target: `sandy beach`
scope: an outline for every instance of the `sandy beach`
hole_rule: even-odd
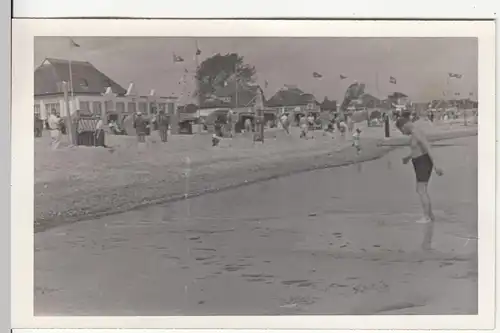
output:
[[[145,149],[139,149],[133,136],[108,136],[107,144],[113,149],[82,147],[66,147],[54,152],[49,149],[49,140],[47,136],[35,139],[35,230],[40,231],[60,224],[117,213],[148,205],[183,199],[187,196],[193,196],[308,170],[338,166],[378,158],[397,146],[405,143],[407,139],[393,129],[390,140],[383,140],[383,129],[377,128],[363,128],[362,151],[358,157],[349,139],[325,137],[321,131],[312,132],[310,140],[301,140],[298,136],[298,129],[294,128],[291,136],[286,136],[282,130],[267,131],[265,143],[253,143],[249,135],[241,135],[234,139],[224,140],[220,147],[211,147],[209,136],[205,134],[189,136],[172,136],[166,145],[151,141]],[[424,121],[422,125],[432,141],[477,134],[477,126],[464,127],[461,123],[431,127]]]

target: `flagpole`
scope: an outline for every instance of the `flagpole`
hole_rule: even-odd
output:
[[[237,62],[235,65],[234,71],[235,69],[235,108],[238,108],[238,79],[237,66]]]
[[[73,88],[72,71],[72,62],[74,43],[72,39],[70,39],[70,47],[71,45],[70,51],[69,62],[68,60],[69,66],[69,79],[70,87],[71,103],[68,112],[70,115],[71,111],[71,107],[74,103],[74,92]]]
[[[195,56],[195,63],[196,67],[194,77],[196,86],[197,94],[196,98],[198,106],[197,115],[197,120],[199,124],[200,118],[201,97],[201,96],[199,80],[198,81],[197,74],[199,66],[199,51],[197,39],[195,39],[195,49],[196,47]],[[198,123],[198,132],[201,132],[201,127]]]
[[[450,74],[448,74],[446,82],[446,91],[447,97],[449,96],[450,92]]]

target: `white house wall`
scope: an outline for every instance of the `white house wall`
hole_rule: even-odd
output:
[[[140,110],[148,114],[150,113],[151,107],[154,103],[167,112],[173,112],[177,109],[175,101],[171,98],[153,97],[134,97],[120,96],[110,99],[107,97],[99,95],[82,95],[80,96],[75,96],[73,100],[70,97],[70,108],[72,113],[80,109],[84,103],[88,103],[88,108],[91,113],[95,113],[100,111],[96,109],[95,104],[100,102],[100,107],[101,113],[103,110],[110,111],[126,114],[130,114],[136,111]],[[41,119],[47,119],[51,108],[56,108],[64,118],[67,114],[66,106],[63,96],[36,96],[34,102],[35,105],[39,105],[40,109],[40,115]],[[116,106],[119,103],[123,103],[123,110],[118,110]],[[110,108],[106,110],[106,102],[111,102]]]

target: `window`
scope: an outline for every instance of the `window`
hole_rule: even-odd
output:
[[[152,114],[156,114],[157,112],[157,107],[156,103],[151,103],[150,106],[150,113]]]
[[[116,111],[120,113],[126,112],[125,111],[125,106],[124,102],[117,102],[116,105]]]
[[[175,112],[175,107],[174,103],[169,103],[167,104],[168,108],[168,113],[170,114],[174,114]]]
[[[134,102],[129,102],[128,105],[128,112],[131,113],[135,113],[136,111],[136,103]]]
[[[52,110],[54,109],[58,113],[60,113],[60,104],[58,103],[47,103],[45,104],[46,114],[49,115],[50,115]]]
[[[111,101],[105,101],[105,111],[108,112],[113,110],[113,102]]]
[[[86,101],[80,101],[80,110],[85,111],[87,113],[91,112],[90,111],[90,102]]]
[[[166,108],[166,103],[158,103],[158,111],[165,110],[163,111],[167,111]],[[168,113],[170,113],[170,110],[168,110]]]
[[[139,111],[143,113],[144,114],[148,113],[147,112],[147,103],[145,102],[140,102],[139,105]]]
[[[34,115],[40,117],[41,113],[40,109],[40,105],[39,104],[35,104],[34,107]]]
[[[102,112],[102,103],[98,101],[94,101],[93,103],[92,101],[92,113],[95,114],[99,114],[99,116]]]

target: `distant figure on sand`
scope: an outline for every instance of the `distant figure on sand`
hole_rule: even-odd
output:
[[[97,146],[106,147],[105,142],[105,140],[104,123],[100,116],[98,115],[97,117],[98,121],[97,121],[94,133],[94,146]]]
[[[333,134],[334,130],[335,121],[332,119],[331,121],[327,123],[327,127],[325,129],[325,134],[328,133]]]
[[[437,165],[429,143],[424,134],[414,126],[409,117],[400,117],[396,123],[396,127],[404,134],[410,136],[410,143],[411,151],[409,155],[403,158],[403,163],[406,164],[411,160],[415,170],[417,184],[416,189],[419,196],[424,213],[424,217],[416,223],[425,223],[434,222],[435,218],[433,214],[430,198],[428,194],[428,185],[433,169],[439,177],[444,173]]]
[[[37,137],[41,137],[43,132],[44,123],[42,119],[41,120],[39,115],[35,114],[34,123],[34,136]]]
[[[168,138],[169,119],[167,115],[165,114],[165,110],[161,109],[156,119],[159,134],[162,142],[167,142]]]
[[[315,119],[312,113],[310,113],[307,118],[307,122],[310,130],[314,130],[314,125]]]
[[[308,127],[308,122],[305,116],[301,116],[300,120],[299,121],[300,130],[301,130],[300,134],[300,138],[304,138],[307,139]]]
[[[286,113],[285,113],[281,116],[280,121],[282,126],[284,130],[287,134],[290,134],[290,124],[289,115]]]
[[[139,143],[145,143],[145,140],[147,128],[147,121],[143,118],[142,113],[143,112],[137,112],[136,117],[134,120],[134,127],[136,131],[137,139]]]
[[[233,138],[234,134],[234,121],[235,121],[237,116],[233,110],[229,110],[227,114],[227,121],[225,126],[226,128],[225,132],[228,133],[231,138]]]
[[[351,133],[352,133],[354,129],[354,122],[351,117],[348,117],[347,120],[347,128],[350,134]]]
[[[343,117],[339,117],[338,121],[337,122],[337,126],[342,138],[345,138],[345,134],[347,130],[347,126],[345,121]]]
[[[357,155],[361,152],[360,139],[361,131],[358,127],[353,135],[353,146],[354,148],[355,146]]]
[[[50,132],[51,140],[51,145],[52,149],[58,149],[60,144],[61,136],[61,125],[62,121],[60,117],[57,115],[57,111],[55,109],[51,109],[51,114],[48,119],[48,127]]]
[[[252,122],[250,118],[247,118],[244,122],[245,133],[246,132],[252,132]]]
[[[221,138],[214,133],[213,135],[212,133],[212,147],[214,147],[218,146],[221,140]]]

